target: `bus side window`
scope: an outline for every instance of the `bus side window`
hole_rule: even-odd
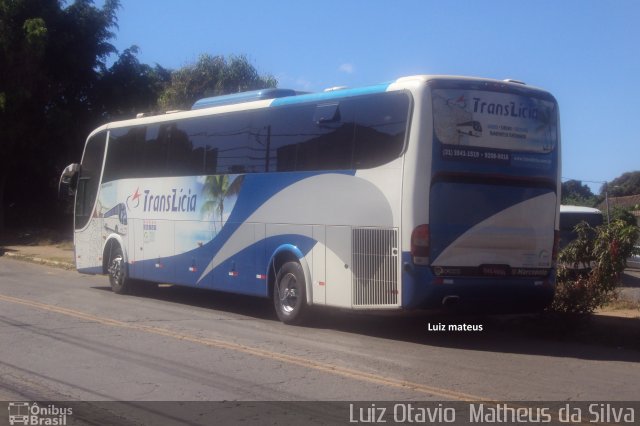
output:
[[[108,151],[105,163],[104,173],[102,181],[107,182],[125,178],[138,177],[144,177],[144,174],[140,167],[140,159],[142,152],[146,128],[144,127],[135,127],[131,128],[126,128],[114,129],[109,132]]]
[[[212,175],[216,173],[217,165],[217,157],[218,149],[213,146],[214,141],[213,135],[214,131],[211,125],[212,118],[208,117],[201,117],[190,120],[182,126],[183,130],[187,135],[192,149],[190,157],[190,161],[193,175]]]
[[[168,154],[169,130],[168,125],[151,125],[148,128],[144,145],[142,163],[145,176],[166,176],[167,172],[167,158]]]
[[[249,146],[250,142],[249,133],[249,115],[245,112],[239,112],[237,113],[229,113],[207,118],[207,130],[206,134],[207,142],[207,146],[216,147],[209,151],[216,164],[215,174],[238,174],[246,172],[249,161]]]
[[[311,119],[309,108],[305,106],[288,106],[273,109],[269,109],[262,114],[264,121],[255,124],[260,130],[258,138],[254,144],[256,153],[265,159],[265,171],[274,172],[296,171],[296,161],[298,146],[301,140],[308,136],[310,131]],[[305,117],[309,118],[306,124]]]
[[[353,164],[355,169],[376,167],[391,161],[400,155],[404,147],[410,103],[409,98],[405,92],[396,92],[394,93],[385,93],[366,97],[354,100],[355,118],[355,138]]]
[[[199,175],[203,173],[203,164],[202,159],[195,158],[194,162],[193,144],[189,136],[189,130],[192,128],[193,120],[189,120],[181,123],[172,123],[168,131],[169,136],[168,147],[168,172],[173,176],[182,176]]]
[[[348,102],[341,101],[339,104],[317,105],[314,113],[313,122],[317,136],[302,144],[298,152],[298,170],[344,170],[352,168],[351,160],[353,147],[354,123],[354,110]]]
[[[329,105],[306,104],[277,108],[269,112],[270,134],[270,160],[269,171],[313,171],[349,169],[352,148],[353,126],[352,113],[341,104],[334,103]]]
[[[247,166],[248,172],[255,173],[261,173],[275,170],[275,158],[272,158],[273,152],[272,125],[269,120],[273,117],[273,111],[265,110],[251,111],[250,118],[249,141],[248,165]]]

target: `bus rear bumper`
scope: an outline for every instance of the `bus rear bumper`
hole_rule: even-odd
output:
[[[421,266],[415,266],[409,262],[404,262],[403,270],[402,306],[406,309],[453,309],[462,311],[494,313],[519,313],[540,311],[550,304],[553,298],[555,289],[555,269],[551,270],[547,277],[475,277],[463,276],[449,277],[435,276],[429,267]]]

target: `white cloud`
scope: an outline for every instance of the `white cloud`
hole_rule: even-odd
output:
[[[304,91],[308,91],[312,90],[313,85],[311,82],[304,78],[301,77],[296,80],[295,85],[296,89],[302,90]]]
[[[313,91],[315,86],[313,83],[303,76],[297,77],[293,77],[286,73],[281,73],[276,75],[278,82],[278,87],[291,89],[303,91]]]
[[[345,63],[341,65],[340,64],[339,71],[343,72],[347,74],[353,74],[355,71],[355,67],[353,64],[347,63]]]

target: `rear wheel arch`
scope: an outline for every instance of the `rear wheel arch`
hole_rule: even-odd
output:
[[[303,270],[306,286],[306,301],[309,306],[313,304],[312,292],[313,292],[310,269],[301,251],[296,246],[290,245],[284,245],[279,247],[274,252],[268,264],[267,276],[268,282],[268,296],[272,299],[276,277],[279,271],[286,262],[293,261],[298,262]]]
[[[308,319],[309,306],[306,300],[306,282],[301,264],[297,261],[287,261],[281,266],[275,278],[273,300],[276,313],[282,323],[296,325],[301,324]]]
[[[268,284],[268,296],[272,300],[278,318],[285,324],[301,324],[309,318],[309,307],[312,303],[312,288],[308,264],[299,249],[292,245],[283,245],[276,250],[269,261],[267,274]]]

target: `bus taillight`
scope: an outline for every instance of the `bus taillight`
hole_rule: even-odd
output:
[[[554,241],[552,255],[552,261],[555,263],[557,261],[559,252],[560,237],[560,233],[557,229],[554,232]]]
[[[414,264],[421,265],[429,265],[429,225],[423,224],[414,229],[411,236],[411,252]]]

